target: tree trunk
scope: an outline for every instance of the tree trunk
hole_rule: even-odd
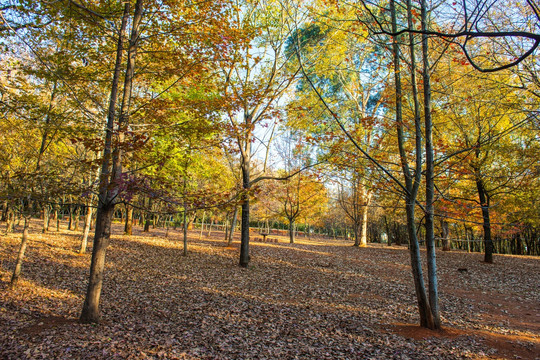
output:
[[[476,182],[483,219],[484,243],[485,247],[485,251],[484,262],[489,263],[493,263],[493,242],[491,236],[490,214],[489,211],[490,203],[490,199],[489,195],[486,190],[483,181],[479,175],[476,178]],[[477,175],[479,172],[477,170]]]
[[[10,209],[7,210],[6,229],[6,235],[14,231],[14,212]]]
[[[57,207],[55,207],[54,213],[55,211],[56,225],[56,231],[59,232],[60,230],[60,221],[59,212]]]
[[[426,183],[426,202],[425,221],[426,237],[425,235],[427,260],[429,289],[429,301],[433,318],[433,325],[435,329],[440,329],[440,315],[438,291],[438,285],[435,244],[434,229],[434,212],[433,208],[434,196],[434,157],[432,129],[432,119],[430,71],[428,35],[422,33],[422,51],[423,67],[422,71],[423,77],[424,99],[425,141],[426,163],[425,175]],[[421,27],[423,31],[427,31],[427,4],[426,0],[421,0]]]
[[[42,233],[47,233],[49,229],[50,211],[49,205],[47,204],[43,206],[43,224]]]
[[[78,231],[80,218],[80,210],[81,208],[78,204],[74,212],[74,224],[73,229],[74,231]]]
[[[236,229],[238,213],[238,206],[235,206],[234,210],[233,217],[229,234],[228,242],[228,246],[231,246],[232,244],[234,233],[235,229]]]
[[[80,248],[79,253],[82,254],[86,253],[87,246],[89,233],[90,231],[90,227],[92,219],[93,211],[91,198],[88,202],[87,206],[87,210],[84,223],[84,229]]]
[[[98,207],[94,240],[90,271],[90,277],[87,289],[85,300],[80,318],[81,322],[86,323],[99,322],[101,317],[99,306],[102,287],[106,255],[106,251],[110,241],[111,227],[114,210],[114,204],[105,204]]]
[[[224,231],[225,235],[224,237],[225,241],[227,241],[229,236],[229,229],[230,213],[227,212],[226,214],[225,221],[225,225],[224,223],[225,228]]]
[[[11,278],[10,287],[13,288],[15,287],[19,279],[22,269],[22,265],[28,241],[28,230],[30,223],[29,218],[25,217],[24,220],[24,227],[21,242],[20,248],[18,254],[14,271]]]
[[[205,213],[205,211],[203,211],[203,215],[201,221],[201,226],[199,236],[199,240],[203,239],[202,238],[203,233],[204,229]]]
[[[242,175],[242,186],[244,191],[242,197],[241,232],[240,257],[239,265],[242,267],[247,267],[250,260],[249,252],[250,232],[250,201],[249,197],[250,181],[250,173],[251,137],[247,137],[245,147],[243,150],[241,167]],[[249,122],[246,118],[246,122],[249,123]]]
[[[409,198],[407,201],[407,225],[409,240],[409,249],[413,276],[417,300],[420,319],[420,325],[433,330],[435,327],[434,321],[426,292],[421,263],[421,259],[414,218],[414,201],[410,205]]]
[[[353,246],[355,247],[359,247],[360,245],[360,236],[359,234],[361,230],[359,229],[360,225],[355,222],[353,224],[354,238],[354,242]]]
[[[2,209],[2,213],[0,221],[5,222],[7,221],[8,208],[9,208],[8,202],[6,199],[3,203]]]
[[[183,219],[183,256],[187,256],[187,223],[188,225],[187,216],[187,209],[186,204],[184,204]]]
[[[132,235],[133,229],[133,212],[134,210],[132,205],[126,204],[126,217],[125,221],[124,234],[127,235]]]
[[[409,33],[410,66],[414,116],[415,156],[414,167],[414,173],[410,170],[405,143],[405,137],[402,110],[402,95],[400,61],[398,40],[395,35],[392,40],[395,84],[396,108],[396,125],[398,137],[398,146],[401,164],[405,180],[406,194],[405,198],[406,204],[407,226],[411,264],[417,300],[421,326],[433,329],[435,326],[426,291],[423,276],[419,246],[416,232],[415,213],[416,200],[421,179],[422,167],[422,134],[420,120],[420,107],[417,90],[416,79],[415,42],[413,33]],[[392,32],[397,33],[397,17],[395,5],[395,0],[390,0],[390,7],[392,22]],[[407,0],[407,7],[408,27],[413,29],[411,0]]]
[[[450,243],[448,239],[449,233],[449,228],[448,223],[446,220],[442,219],[440,220],[441,224],[441,228],[442,246],[442,250],[445,251],[449,251],[451,250],[450,245]]]
[[[369,207],[371,200],[372,194],[365,191],[364,192],[365,204],[363,208],[362,218],[362,222],[361,226],[362,228],[361,233],[360,246],[362,247],[366,247],[367,245],[367,237],[368,219],[368,215]]]
[[[290,244],[294,244],[295,236],[295,223],[294,219],[289,219],[289,230]]]
[[[211,218],[209,224],[207,235],[207,237],[210,237],[212,232],[212,227],[214,223],[214,218]]]
[[[244,201],[242,205],[241,222],[242,220],[241,227],[241,233],[240,256],[240,260],[239,265],[242,267],[247,267],[249,263],[249,235],[250,237],[249,230],[249,199],[247,193],[244,196]]]
[[[147,213],[145,218],[146,218],[144,225],[143,232],[149,232],[151,224],[153,221],[153,214],[149,213]]]
[[[72,231],[73,229],[73,206],[70,204],[68,207],[68,213],[69,217],[68,224],[68,230]]]

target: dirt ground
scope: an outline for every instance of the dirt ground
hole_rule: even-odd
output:
[[[276,237],[277,243],[250,242],[251,262],[247,270],[238,266],[238,240],[227,248],[221,232],[204,233],[200,240],[198,231],[189,232],[188,257],[182,257],[181,231],[170,231],[166,239],[164,229],[154,229],[144,234],[138,226],[132,236],[123,236],[121,224],[114,224],[114,233],[108,253],[102,301],[103,321],[98,325],[79,324],[77,319],[82,308],[91,254],[77,255],[81,233],[66,230],[64,225],[60,232],[39,233],[39,224],[35,220],[23,269],[23,276],[16,289],[9,289],[8,285],[20,240],[21,233],[0,236],[0,359],[381,359],[540,359],[540,258],[496,255],[494,264],[483,264],[481,255],[455,251],[437,253],[443,331],[433,332],[419,327],[407,247],[371,244],[366,248],[353,248],[351,243],[337,240],[298,238],[296,244],[289,244],[285,237]]]

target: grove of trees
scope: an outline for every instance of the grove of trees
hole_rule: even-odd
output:
[[[250,237],[283,228],[292,244],[299,235],[350,239],[353,252],[371,242],[408,245],[421,325],[435,330],[442,325],[438,302],[437,249],[483,252],[486,265],[495,261],[492,254],[540,255],[540,89],[538,51],[540,40],[540,8],[534,0],[393,0],[325,1],[225,0],[198,2],[170,0],[0,0],[0,208],[5,233],[13,232],[18,223],[24,229],[11,286],[24,274],[24,254],[29,244],[29,223],[39,221],[43,232],[58,231],[59,219],[68,217],[70,230],[82,230],[81,254],[92,244],[92,258],[81,322],[100,321],[100,301],[113,219],[125,221],[125,237],[130,235],[134,226],[184,227],[184,256],[189,256],[187,228],[216,223],[227,229],[225,243],[230,245],[240,223],[239,265],[245,269],[250,263]],[[422,247],[426,246],[427,277],[422,266]]]

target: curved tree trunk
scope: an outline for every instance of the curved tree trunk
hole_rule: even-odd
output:
[[[11,288],[15,287],[19,279],[22,270],[22,266],[25,253],[27,247],[28,239],[28,230],[30,223],[29,218],[25,217],[24,220],[24,227],[22,236],[21,243],[18,254],[14,271],[11,278],[10,285]]]

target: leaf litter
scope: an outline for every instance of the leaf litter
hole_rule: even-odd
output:
[[[540,352],[540,258],[520,256],[495,256],[495,264],[481,263],[481,255],[462,252],[437,252],[443,331],[435,332],[419,328],[407,247],[371,244],[366,248],[353,248],[351,243],[332,239],[299,239],[292,245],[283,237],[279,243],[251,243],[251,265],[246,269],[238,267],[238,238],[232,248],[226,246],[222,233],[214,232],[212,237],[198,240],[198,231],[190,233],[188,257],[182,257],[181,231],[170,231],[167,239],[159,228],[144,234],[137,229],[131,237],[123,236],[121,224],[116,224],[108,252],[105,278],[101,301],[103,318],[99,325],[80,324],[77,320],[84,297],[91,254],[77,255],[79,240],[75,233],[65,230],[43,234],[33,233],[23,268],[23,277],[15,290],[8,290],[8,283],[18,247],[18,234],[3,236],[0,245],[0,357],[10,359],[426,359],[538,359]]]

